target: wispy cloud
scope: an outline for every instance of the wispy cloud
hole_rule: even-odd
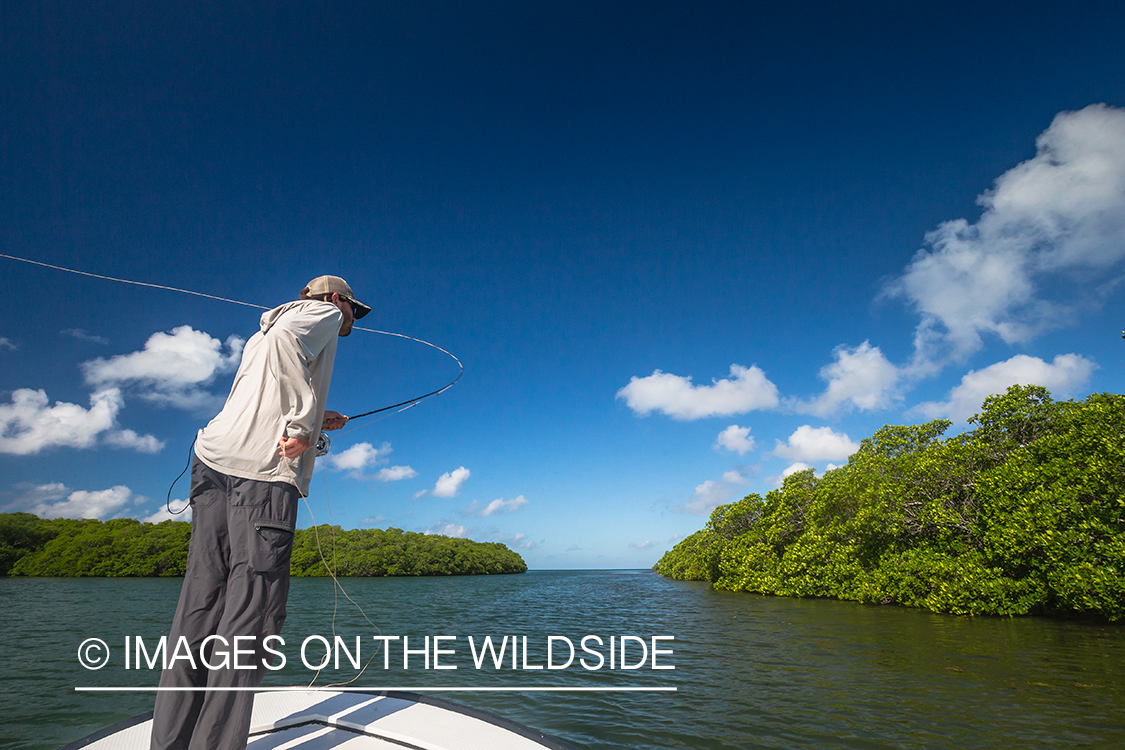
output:
[[[748,479],[739,471],[731,470],[726,472],[722,476],[721,481],[727,484],[735,486],[743,486],[749,484]]]
[[[656,370],[649,376],[641,378],[633,376],[628,384],[617,392],[617,398],[624,399],[627,406],[639,415],[644,416],[654,411],[660,411],[676,419],[689,420],[715,416],[727,416],[776,407],[779,402],[778,389],[757,366],[746,367],[732,363],[729,379],[713,380],[711,385],[699,386],[693,385],[691,376],[684,377]]]
[[[506,500],[499,498],[492,501],[482,507],[478,500],[473,500],[470,506],[463,511],[463,515],[469,516],[486,517],[502,512],[513,513],[529,503],[529,502],[522,494],[512,499]]]
[[[643,541],[630,543],[628,546],[635,549],[640,550],[644,550],[649,548],[652,546],[652,542],[648,540]]]
[[[1097,104],[1075,112],[1061,112],[1036,140],[1037,156],[1005,172],[977,202],[985,209],[976,224],[960,219],[945,222],[925,237],[928,248],[919,251],[900,277],[886,285],[885,295],[902,299],[922,317],[915,333],[915,354],[910,373],[928,376],[949,363],[963,361],[983,346],[983,336],[991,335],[1011,344],[1027,342],[1047,330],[1072,325],[1083,305],[1097,306],[1120,275],[1125,252],[1125,110]]]
[[[714,509],[727,501],[730,494],[729,489],[722,484],[713,480],[706,480],[695,488],[692,499],[683,505],[674,507],[673,511],[687,513],[698,516],[709,516]]]
[[[105,345],[109,343],[108,339],[103,337],[91,334],[80,328],[61,329],[60,334],[64,336],[68,336],[77,339]]]
[[[1036,357],[1021,354],[978,370],[972,370],[963,377],[960,384],[950,391],[946,400],[941,402],[925,402],[917,405],[911,410],[931,418],[946,417],[963,422],[979,411],[986,396],[1005,392],[1010,385],[1039,385],[1065,397],[1086,383],[1097,365],[1092,361],[1075,354],[1057,355],[1050,364]]]
[[[224,354],[223,343],[204,332],[195,330],[188,326],[180,326],[168,333],[158,332],[149,337],[142,350],[105,359],[97,358],[81,365],[88,383],[98,388],[130,386],[140,397],[150,402],[197,412],[211,412],[222,406],[223,396],[204,390],[220,374],[237,369],[244,343],[243,339],[233,335],[227,339]]]
[[[784,479],[797,472],[806,470],[813,467],[805,463],[797,461],[789,465],[779,476],[773,477],[766,477],[765,482],[776,488],[780,488],[784,484]]]
[[[6,350],[10,351],[14,351],[18,349],[18,345],[11,340],[5,337],[0,337],[0,351]]]
[[[492,530],[488,537],[503,543],[511,548],[529,550],[538,548],[541,542],[528,538],[525,532],[520,532],[513,534],[502,533]]]

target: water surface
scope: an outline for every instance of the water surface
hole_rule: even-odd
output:
[[[442,659],[458,670],[426,671],[418,655],[403,672],[400,647],[392,650],[392,669],[384,671],[381,654],[352,686],[672,686],[675,693],[449,693],[441,697],[484,708],[587,748],[874,748],[1125,747],[1125,629],[1117,626],[1036,618],[954,618],[911,609],[715,592],[706,584],[671,581],[647,571],[535,571],[516,576],[342,580],[345,587],[384,635],[409,635],[414,649],[426,635],[456,635],[455,656]],[[0,579],[0,736],[5,747],[52,750],[111,723],[152,709],[152,694],[75,694],[76,685],[156,685],[156,673],[123,669],[122,648],[126,634],[157,640],[171,622],[180,579]],[[674,635],[673,671],[548,670],[474,669],[466,637],[528,636],[530,665],[544,663],[547,635],[566,635],[576,642],[584,635]],[[308,635],[363,637],[366,661],[375,631],[349,602],[340,597],[334,626],[331,580],[294,579],[285,631],[287,667],[267,677],[267,684],[307,684],[313,675],[299,663],[299,642]],[[77,646],[87,637],[102,637],[114,652],[110,665],[97,672],[78,665]],[[316,684],[351,680],[357,673],[344,661],[342,670],[321,672]]]

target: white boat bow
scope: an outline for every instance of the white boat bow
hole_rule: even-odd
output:
[[[574,745],[488,712],[429,696],[403,692],[376,693],[311,691],[274,692],[266,690],[255,695],[248,750],[404,750],[579,750]],[[66,746],[64,750],[148,750],[151,721],[151,712],[100,731]]]

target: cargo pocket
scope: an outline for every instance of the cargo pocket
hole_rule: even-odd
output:
[[[250,566],[255,573],[270,575],[289,569],[294,533],[293,526],[281,522],[265,520],[256,520],[252,522],[253,530],[251,545]]]
[[[194,506],[206,507],[213,504],[217,498],[221,497],[226,492],[219,474],[202,462],[197,456],[193,456],[190,474],[189,505]]]

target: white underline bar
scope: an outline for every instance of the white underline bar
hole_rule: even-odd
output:
[[[564,686],[508,687],[425,687],[421,686],[399,687],[314,687],[292,686],[263,687],[163,687],[92,686],[77,686],[73,689],[77,692],[273,692],[388,692],[392,691],[411,692],[677,692],[677,687],[568,687]]]

